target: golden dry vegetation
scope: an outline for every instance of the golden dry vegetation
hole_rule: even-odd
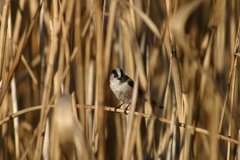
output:
[[[239,80],[240,76],[238,61],[240,54],[240,0],[44,0],[1,0],[0,53],[0,77],[1,81],[0,96],[0,160],[41,160],[77,159],[88,160],[185,160],[192,159],[201,160],[205,159],[214,160],[240,160],[240,102],[238,98],[240,94]],[[120,104],[119,100],[114,96],[109,87],[109,77],[111,70],[118,67],[122,68],[128,76],[134,79],[136,86],[140,86],[144,91],[147,102],[137,101],[137,87],[134,87],[132,103],[127,115],[123,114],[123,108],[114,113],[114,108]],[[164,105],[164,109],[152,108],[149,102],[151,98]]]

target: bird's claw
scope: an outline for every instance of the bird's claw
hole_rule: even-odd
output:
[[[123,103],[117,107],[116,106],[114,111],[116,112],[118,108],[119,109],[124,103]]]
[[[121,108],[119,107],[115,107],[115,110],[113,111],[117,112],[117,109]]]
[[[128,109],[127,107],[124,111],[124,114],[127,115],[127,111]]]

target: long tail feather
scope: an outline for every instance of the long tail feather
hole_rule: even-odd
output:
[[[151,105],[153,106],[161,109],[165,107],[164,106],[160,104],[159,105],[156,101],[152,100],[151,101]]]

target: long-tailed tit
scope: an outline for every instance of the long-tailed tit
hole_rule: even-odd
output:
[[[124,103],[127,104],[128,104],[124,111],[125,114],[127,114],[126,111],[127,111],[129,106],[131,103],[133,90],[134,84],[133,80],[126,75],[124,73],[122,69],[118,68],[117,68],[113,70],[112,71],[109,79],[110,81],[110,87],[113,92],[118,99],[123,102],[121,105],[115,108],[115,113],[118,108],[120,108]],[[144,97],[143,91],[139,88],[138,91],[138,98],[140,98],[146,100]],[[155,101],[151,100],[151,105],[156,107],[163,108],[164,108],[163,106],[159,106]]]

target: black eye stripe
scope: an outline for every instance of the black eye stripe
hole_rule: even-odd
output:
[[[114,70],[111,72],[114,76],[115,77],[113,78],[118,77],[117,72],[118,71]]]
[[[113,78],[116,78],[120,80],[122,80],[125,76],[125,75],[122,69],[121,68],[117,68],[113,70],[112,70],[111,74],[115,77]]]

